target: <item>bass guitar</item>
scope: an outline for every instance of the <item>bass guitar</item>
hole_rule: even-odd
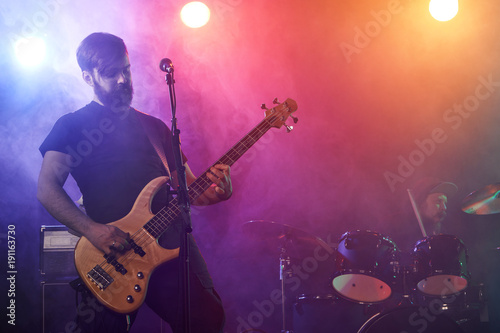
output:
[[[149,279],[156,267],[163,263],[176,258],[179,254],[179,248],[173,249],[166,249],[157,244],[157,240],[172,224],[181,213],[177,198],[172,199],[168,206],[163,208],[156,214],[151,213],[151,200],[163,184],[167,181],[167,177],[158,177],[147,184],[137,198],[130,212],[120,220],[109,223],[130,234],[131,249],[125,252],[112,255],[106,255],[91,244],[85,237],[81,237],[75,248],[75,266],[81,278],[92,293],[103,305],[118,313],[129,313],[138,309],[145,300]],[[284,124],[290,116],[296,123],[298,119],[291,115],[298,109],[295,101],[288,98],[285,102],[265,111],[265,118],[226,153],[212,165],[219,164],[232,165],[272,127],[279,128],[285,125],[290,132],[291,127]],[[209,168],[189,186],[189,202],[193,202],[213,184],[205,174],[211,169]],[[274,104],[278,104],[275,98]]]

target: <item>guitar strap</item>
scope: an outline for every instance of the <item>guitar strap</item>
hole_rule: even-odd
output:
[[[164,149],[161,141],[160,130],[147,124],[147,115],[139,111],[138,113],[140,121],[147,136],[149,140],[162,162],[169,178],[169,184],[171,179],[171,175],[168,164]]]

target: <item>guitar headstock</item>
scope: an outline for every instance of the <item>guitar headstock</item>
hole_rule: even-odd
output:
[[[287,129],[288,133],[294,128],[285,124],[285,123],[289,116],[293,119],[294,123],[298,123],[298,118],[291,115],[297,110],[297,104],[293,99],[287,98],[284,102],[280,104],[276,97],[273,101],[274,104],[279,104],[269,110],[263,103],[261,108],[266,110],[265,113],[267,119],[271,127],[281,128],[284,124]]]

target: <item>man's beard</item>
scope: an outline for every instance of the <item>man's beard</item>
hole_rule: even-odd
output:
[[[446,218],[447,214],[446,212],[440,212],[436,214],[436,218],[437,218],[441,221],[442,221]]]
[[[112,109],[121,110],[129,108],[131,104],[133,96],[133,89],[132,82],[128,82],[130,83],[118,84],[111,92],[107,92],[97,83],[95,83],[95,94],[103,104],[103,105]]]

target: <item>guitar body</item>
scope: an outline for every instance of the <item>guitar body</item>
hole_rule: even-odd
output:
[[[137,310],[144,301],[146,294],[150,277],[155,268],[165,262],[178,257],[180,248],[170,250],[162,248],[154,237],[142,228],[146,222],[152,219],[155,215],[151,213],[151,203],[152,199],[161,186],[167,181],[168,177],[159,177],[154,179],[142,190],[129,214],[123,218],[109,224],[117,227],[126,233],[130,233],[131,237],[145,252],[144,256],[134,253],[133,249],[121,254],[116,254],[115,259],[128,271],[124,274],[116,270],[115,266],[107,261],[102,252],[96,248],[84,237],[80,239],[75,248],[75,263],[77,271],[85,284],[103,305],[118,313],[129,313]],[[93,272],[97,265],[104,270],[99,275],[103,274],[107,284],[104,289],[103,284],[89,276],[89,272]],[[114,281],[111,281],[108,276]]]

